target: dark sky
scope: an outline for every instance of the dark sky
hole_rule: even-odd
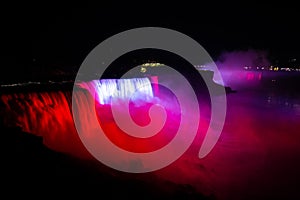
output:
[[[3,40],[2,44],[4,48],[3,61],[4,65],[11,66],[10,71],[20,68],[24,71],[31,66],[34,58],[37,65],[49,65],[64,66],[79,65],[90,51],[103,40],[115,34],[128,29],[147,26],[156,26],[170,28],[181,32],[197,40],[213,57],[217,57],[221,52],[251,48],[267,50],[278,59],[282,58],[299,57],[299,19],[298,6],[294,4],[257,3],[253,2],[249,3],[242,2],[238,4],[214,3],[194,5],[173,3],[168,5],[162,5],[149,1],[142,1],[138,4],[117,3],[92,5],[80,4],[30,4],[26,3],[3,6],[1,12]]]

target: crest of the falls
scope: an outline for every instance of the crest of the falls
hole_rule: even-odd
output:
[[[75,84],[79,87],[86,89],[91,93],[100,104],[109,104],[113,101],[123,100],[127,100],[131,99],[131,100],[135,101],[140,99],[145,101],[150,100],[154,97],[151,82],[148,78],[132,78],[130,79],[106,79],[94,80],[87,82],[80,82]]]

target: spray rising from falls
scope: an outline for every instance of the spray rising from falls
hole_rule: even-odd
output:
[[[268,68],[271,64],[268,58],[268,52],[261,50],[250,49],[244,50],[227,52],[223,52],[215,62],[217,67],[220,72],[225,85],[233,88],[234,89],[238,89],[247,87],[252,86],[257,86],[260,82],[267,75],[267,71],[262,70]],[[205,64],[203,69],[212,70],[213,72],[212,63]],[[216,76],[212,77],[216,83],[222,84],[220,78]]]
[[[149,110],[153,104],[157,103],[149,78],[137,78],[133,79],[107,79],[76,83],[74,88],[73,97],[75,100],[73,103],[75,108],[78,108],[85,113],[81,113],[81,127],[85,127],[87,134],[101,124],[107,135],[115,144],[136,152],[147,152],[161,147],[171,140],[176,132],[179,123],[174,112],[180,109],[176,107],[176,102],[172,107],[172,111],[167,112],[167,119],[164,126],[159,133],[149,140],[142,138],[135,138],[130,136],[122,131],[115,122],[111,107],[112,103],[116,101],[121,103],[124,100],[130,100],[129,105],[131,117],[138,125],[143,126],[149,124],[151,120],[148,114]],[[3,116],[4,124],[11,127],[20,127],[22,131],[34,134],[43,138],[43,143],[50,148],[58,151],[67,153],[86,158],[91,156],[84,147],[78,135],[72,114],[72,91],[50,91],[48,92],[30,92],[6,94],[2,94],[0,99],[2,104],[1,109],[5,116]],[[98,121],[93,123],[90,112],[96,109]],[[166,102],[170,102],[171,93],[164,92],[160,94],[165,96]],[[125,111],[122,103],[117,108],[121,113]],[[129,142],[132,146],[127,146]]]

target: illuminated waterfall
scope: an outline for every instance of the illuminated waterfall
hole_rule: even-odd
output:
[[[45,145],[52,149],[86,158],[90,156],[78,137],[78,134],[73,122],[71,105],[72,91],[45,91],[43,92],[23,92],[7,94],[0,94],[0,100],[2,104],[1,109],[5,115],[2,120],[7,126],[16,127],[20,127],[22,131],[34,134],[42,137]],[[94,129],[93,125],[98,126],[98,123],[91,123],[90,111],[96,107],[93,107],[95,98],[99,102],[97,108],[97,113],[101,113],[101,117],[99,117],[99,122],[108,133],[113,141],[122,138],[122,131],[117,129],[114,123],[110,105],[111,100],[122,100],[126,99],[135,102],[143,102],[146,104],[140,104],[139,108],[131,107],[131,112],[135,113],[135,119],[141,124],[148,124],[148,117],[144,117],[150,107],[153,95],[151,83],[148,78],[134,78],[132,79],[107,79],[76,83],[74,93],[75,107],[87,112],[81,116],[87,116],[81,120],[82,127],[89,129]],[[132,146],[138,150],[141,146],[145,149],[157,148],[155,147],[161,143],[155,141],[156,145],[147,145],[137,140],[138,147]],[[128,143],[127,137],[124,139],[118,140],[117,144],[124,144]],[[119,109],[123,110],[122,104]],[[145,107],[140,107],[142,105]]]
[[[76,83],[80,87],[88,90],[92,95],[95,94],[95,99],[99,101],[100,104],[109,104],[113,101],[124,100],[128,100],[130,99],[134,101],[139,100],[143,100],[145,101],[153,99],[153,93],[151,83],[148,78],[132,78],[130,79],[107,79],[93,80],[89,82]]]

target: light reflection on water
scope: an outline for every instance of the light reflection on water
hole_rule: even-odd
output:
[[[246,106],[250,106],[253,109],[257,108],[264,109],[270,109],[278,111],[287,114],[295,115],[300,116],[300,91],[298,87],[300,79],[299,78],[299,74],[281,74],[275,75],[272,73],[268,74],[264,73],[261,79],[257,80],[253,80],[249,81],[248,79],[242,80],[233,84],[229,86],[233,88],[237,88],[237,93],[228,95],[228,99],[234,99],[240,101]],[[252,83],[255,82],[255,84]]]
[[[286,79],[280,80],[281,77],[272,82],[273,76],[272,79],[263,79],[255,84],[244,79],[243,85],[229,85],[234,89],[236,89],[236,93],[227,94],[227,106],[226,121],[220,139],[210,154],[203,159],[195,160],[192,154],[186,154],[182,162],[179,161],[177,165],[184,172],[184,176],[180,176],[179,183],[183,178],[187,182],[192,182],[197,189],[205,194],[211,194],[217,198],[222,200],[249,199],[289,199],[295,196],[300,196],[298,191],[300,174],[299,170],[300,164],[299,160],[300,150],[299,136],[300,106],[300,94],[296,87],[291,87],[291,85],[298,85],[294,80],[290,82]],[[164,170],[165,176],[169,176],[172,180],[177,177],[173,175],[178,173],[174,166],[173,174],[171,166],[168,171]]]
[[[299,196],[300,164],[299,160],[300,150],[299,146],[300,96],[297,88],[290,85],[300,85],[294,80],[288,83],[287,79],[281,80],[276,77],[267,80],[263,77],[261,82],[244,82],[243,88],[229,85],[238,92],[227,95],[228,101],[227,117],[224,129],[218,142],[211,153],[203,159],[198,159],[197,154],[202,141],[196,139],[192,147],[177,162],[155,173],[159,177],[176,183],[189,184],[202,194],[214,196],[218,199],[279,199],[291,199],[294,194]],[[83,147],[76,135],[71,116],[65,96],[61,93],[53,93],[49,94],[39,94],[28,96],[35,101],[17,102],[19,108],[24,111],[23,122],[33,127],[37,133],[42,133],[47,144],[51,143],[52,147],[85,156],[89,152],[82,152]],[[78,98],[84,102],[88,102],[88,97],[83,91],[79,91]],[[37,114],[31,112],[42,114],[39,120],[31,118]],[[21,112],[17,112],[18,118],[22,117]],[[86,123],[90,128],[91,123],[87,119]],[[46,103],[46,106],[40,106],[40,102]],[[38,109],[29,109],[34,106]],[[57,101],[49,101],[53,98]],[[21,101],[23,98],[16,98]],[[18,111],[13,108],[13,112]]]

